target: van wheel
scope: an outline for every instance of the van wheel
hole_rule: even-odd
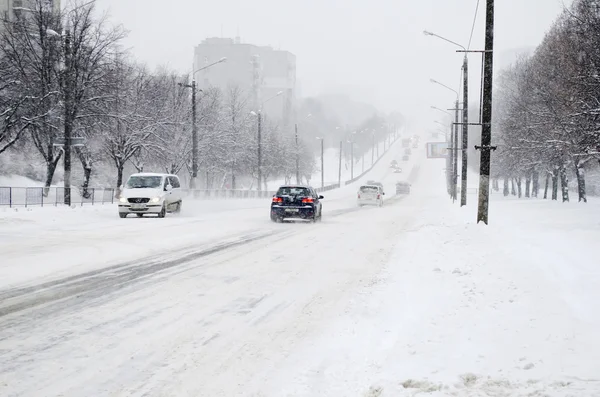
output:
[[[158,212],[158,218],[165,218],[166,212],[166,208],[164,204],[161,210],[159,214]]]
[[[127,217],[127,213],[119,213],[119,217],[122,218],[122,219]]]

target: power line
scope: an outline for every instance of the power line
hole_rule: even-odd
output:
[[[468,44],[467,48],[469,51],[472,40],[474,32],[474,30],[477,18],[480,1],[481,0],[477,0],[476,8],[472,27]]]

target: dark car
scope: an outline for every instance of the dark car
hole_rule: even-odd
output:
[[[272,199],[270,217],[273,222],[281,222],[285,220],[309,220],[314,222],[322,220],[322,206],[321,201],[324,197],[317,194],[315,190],[310,186],[294,185],[287,185],[280,187]]]
[[[408,182],[398,182],[396,185],[396,194],[410,194],[410,190],[411,186]]]

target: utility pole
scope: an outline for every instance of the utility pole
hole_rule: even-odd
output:
[[[351,148],[351,180],[354,180],[354,142],[350,142]]]
[[[453,149],[453,130],[454,126],[450,123],[450,132],[448,135],[446,132],[446,141],[448,145],[448,149],[446,157],[446,174],[447,192],[452,199],[452,163],[454,150]]]
[[[340,141],[339,160],[339,164],[338,183],[340,188],[342,187],[342,183],[341,185],[342,179],[342,159],[343,143],[344,142]]]
[[[262,172],[261,174],[262,162],[261,142],[262,114],[260,110],[259,109],[258,116],[258,130],[257,139],[258,143],[257,154],[257,163],[258,167],[257,172],[257,179],[258,183],[257,187],[257,191],[261,191],[261,186]]]
[[[459,149],[458,149],[459,113],[459,103],[458,98],[455,103],[455,110],[454,139],[453,148],[454,146],[453,155],[453,201],[457,200],[457,190],[458,168],[458,153]]]
[[[462,163],[461,182],[461,207],[467,205],[467,184],[468,162],[468,156],[467,152],[468,146],[468,65],[467,54],[465,53],[463,64],[463,114],[462,137],[462,142],[461,159]]]
[[[192,96],[192,177],[190,183],[190,187],[193,191],[197,186],[198,164],[198,142],[197,119],[197,114],[196,91],[197,87],[196,82],[194,77],[191,84]]]
[[[295,135],[296,155],[296,183],[300,185],[300,181],[299,162],[299,154],[298,135],[298,126],[299,125],[295,124]]]
[[[321,188],[324,188],[325,184],[324,183],[324,138],[322,138],[321,141]]]
[[[482,131],[480,151],[480,174],[479,193],[477,223],[483,221],[487,226],[488,222],[489,196],[490,163],[491,157],[491,150],[496,149],[491,144],[492,99],[493,77],[493,52],[494,30],[494,0],[487,0],[486,13],[486,26],[484,66],[483,96],[482,113]]]
[[[374,165],[374,161],[375,147],[375,136],[373,132],[372,137],[373,141],[372,148],[372,166]]]
[[[363,148],[362,159],[362,173],[364,173],[364,172],[365,168],[364,170],[365,162],[364,164],[365,156],[364,150]]]

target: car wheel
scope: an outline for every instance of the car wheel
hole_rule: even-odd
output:
[[[278,221],[278,217],[276,216],[271,215],[270,218],[272,222],[277,223]]]
[[[176,208],[174,212],[174,213],[178,214],[181,213],[182,201],[180,201],[176,204]]]
[[[137,214],[136,214],[138,218],[142,218],[143,216],[143,214],[139,213]]]
[[[166,208],[164,204],[161,210],[159,214],[158,212],[158,218],[165,218],[166,214]]]
[[[128,214],[126,213],[119,213],[119,217],[122,218],[126,218]]]

